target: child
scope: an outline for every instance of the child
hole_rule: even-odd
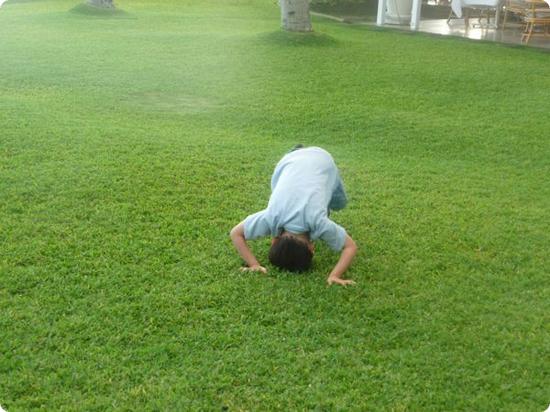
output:
[[[327,282],[342,285],[355,284],[350,280],[341,279],[344,273],[350,265],[356,253],[356,244],[343,228],[328,218],[330,210],[338,210],[346,207],[347,199],[338,170],[331,155],[326,151],[318,147],[303,148],[299,147],[284,156],[277,164],[271,179],[271,196],[266,209],[249,216],[231,230],[231,239],[238,252],[248,266],[244,270],[267,272],[266,268],[260,265],[245,241],[272,235],[272,243],[269,254],[269,259],[272,264],[283,269],[300,272],[310,268],[314,250],[313,240],[323,239],[333,251],[341,252],[339,260],[329,275]]]

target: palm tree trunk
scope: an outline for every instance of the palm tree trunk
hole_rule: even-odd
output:
[[[115,6],[113,0],[88,0],[87,3],[91,5],[96,7],[109,8],[114,8]]]
[[[283,29],[289,31],[307,32],[312,30],[311,21],[309,11],[309,0],[279,0],[281,9],[281,21]]]

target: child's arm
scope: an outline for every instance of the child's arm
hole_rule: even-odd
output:
[[[326,282],[330,285],[334,284],[344,285],[355,284],[355,282],[351,280],[346,280],[341,278],[350,265],[357,251],[357,247],[355,243],[352,238],[348,235],[346,235],[345,243],[338,262],[331,272]]]
[[[244,268],[241,270],[259,271],[263,273],[267,273],[267,269],[260,265],[260,264],[248,246],[244,234],[244,222],[242,222],[237,225],[231,230],[230,235],[232,242],[239,254],[241,256],[248,266],[248,268]]]

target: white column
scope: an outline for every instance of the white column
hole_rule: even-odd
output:
[[[385,21],[386,7],[387,0],[378,0],[377,23],[376,21],[376,25],[380,26],[384,25]]]
[[[422,0],[413,0],[412,8],[411,13],[411,19],[410,26],[411,30],[418,30],[420,22],[421,12]]]

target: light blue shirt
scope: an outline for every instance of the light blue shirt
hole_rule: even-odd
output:
[[[329,209],[340,210],[346,205],[347,200],[343,185],[337,168],[332,156],[326,151],[317,147],[309,147],[290,152],[281,159],[276,166],[271,181],[271,195],[267,208],[247,217],[244,222],[244,234],[246,239],[254,239],[266,236],[277,236],[286,231],[297,234],[308,233],[311,240],[321,239],[327,243],[329,247],[335,251],[342,250],[346,237],[346,230],[328,218]]]

